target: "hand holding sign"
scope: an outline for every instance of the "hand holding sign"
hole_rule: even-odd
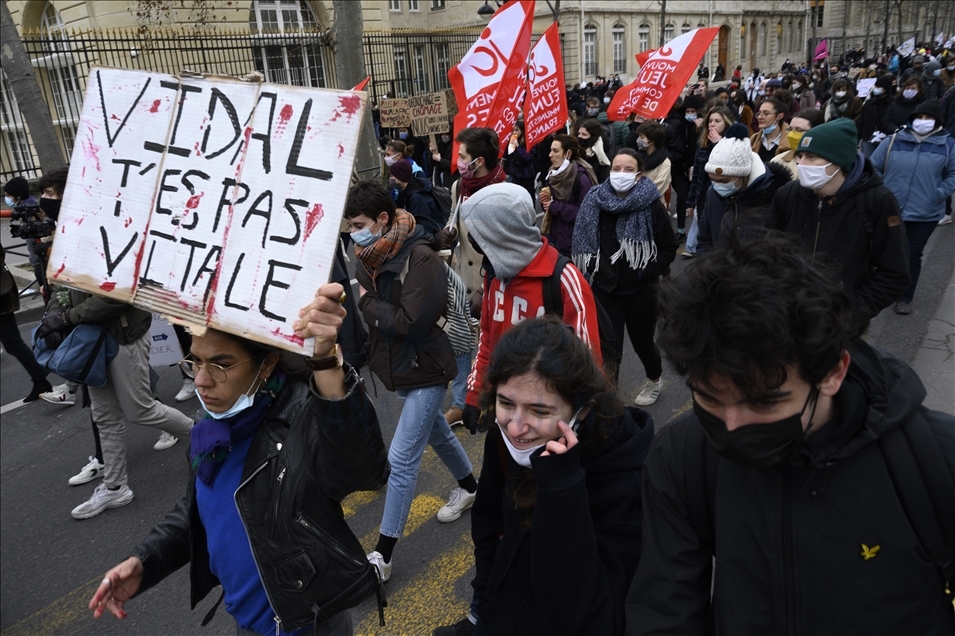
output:
[[[335,283],[329,283],[319,288],[313,300],[299,311],[299,319],[294,324],[295,334],[301,338],[314,338],[315,343],[313,352],[314,356],[320,358],[328,355],[335,346],[338,334],[346,314],[341,302],[345,293],[342,285]]]

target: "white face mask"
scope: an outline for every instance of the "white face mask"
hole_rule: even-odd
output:
[[[501,429],[502,436],[506,446],[511,456],[517,464],[523,467],[531,468],[531,455],[536,451],[546,445],[546,442],[524,450],[517,449],[510,440],[508,434],[495,417],[495,422]],[[567,425],[576,433],[578,425],[576,421],[580,411],[578,410],[573,416]]]
[[[822,166],[806,165],[799,164],[797,167],[798,176],[801,186],[809,189],[816,190],[823,187],[834,177],[836,173],[828,174],[826,168],[832,165],[831,162]]]
[[[844,91],[836,91],[835,94],[836,98],[841,99],[845,98],[848,92]]]
[[[221,413],[212,413],[199,395],[198,389],[196,389],[196,394],[202,407],[206,412],[209,417],[215,420],[220,420],[232,417],[251,407],[254,402],[253,395],[256,393],[253,390],[259,380],[259,374],[261,371],[261,364],[252,384],[246,392],[239,396],[233,406],[226,411]]]
[[[385,155],[384,160],[387,166],[392,166],[397,160],[397,156],[395,155]]]
[[[918,93],[918,89],[904,89],[903,94],[904,98],[910,100],[916,97]]]
[[[912,121],[912,128],[915,133],[921,135],[925,135],[935,129],[936,125],[936,121],[933,119],[920,119]]]
[[[871,91],[873,95],[878,96],[884,93],[884,89],[880,87],[873,87]]]
[[[609,176],[609,181],[612,188],[619,193],[625,193],[631,190],[635,185],[637,177],[640,173],[615,172],[611,172]]]
[[[792,85],[793,90],[799,91],[802,87],[802,84],[797,82],[793,82]]]
[[[603,99],[603,103],[606,104],[610,104],[611,100],[611,98],[609,97],[604,97]]]

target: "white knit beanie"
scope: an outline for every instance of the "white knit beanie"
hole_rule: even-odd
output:
[[[705,172],[716,175],[737,177],[750,175],[753,158],[752,146],[748,138],[748,130],[743,124],[737,123],[732,125],[725,131],[724,136],[714,147],[705,166]]]

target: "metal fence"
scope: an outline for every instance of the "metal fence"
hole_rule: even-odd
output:
[[[89,68],[98,65],[177,74],[184,70],[239,76],[261,71],[269,82],[320,87],[335,87],[334,54],[326,32],[312,31],[266,33],[246,31],[220,31],[201,35],[189,30],[155,28],[142,32],[132,29],[70,33],[66,38],[30,33],[22,38],[31,59],[66,158],[72,154]],[[447,71],[461,59],[480,34],[480,28],[435,31],[407,30],[364,33],[362,47],[366,71],[372,78],[367,89],[375,103],[388,94],[402,97],[448,89]],[[19,174],[33,179],[41,172],[21,109],[5,78],[0,74],[0,182]]]

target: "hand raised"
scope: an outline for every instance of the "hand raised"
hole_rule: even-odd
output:
[[[578,439],[572,428],[562,421],[558,421],[558,427],[563,435],[556,440],[551,440],[545,445],[545,449],[541,454],[542,457],[551,455],[552,454],[556,455],[565,453],[572,448],[578,443]]]
[[[300,318],[293,325],[296,335],[303,338],[311,337],[315,338],[314,353],[315,357],[322,357],[328,355],[335,346],[339,330],[347,313],[342,304],[346,297],[343,286],[337,283],[330,283],[320,287],[311,303],[301,309],[299,313]]]

